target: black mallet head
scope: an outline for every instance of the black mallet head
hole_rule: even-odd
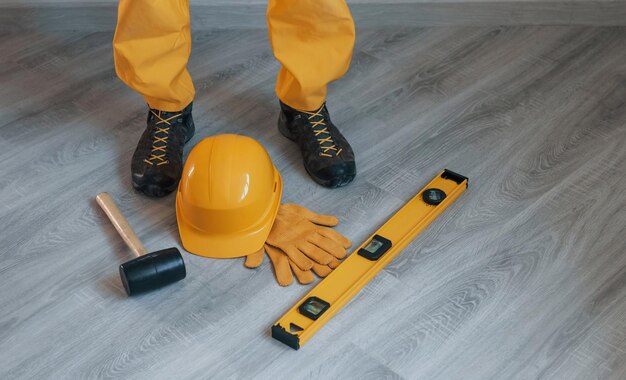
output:
[[[186,270],[182,256],[177,248],[169,248],[143,255],[120,265],[119,268],[120,275],[124,288],[129,296],[142,293],[168,285],[183,279],[186,277]]]
[[[146,254],[145,248],[115,203],[112,197],[105,191],[96,196],[96,200],[128,247],[132,250],[137,257],[119,266],[119,271],[123,285],[128,295],[133,295],[159,288],[186,278],[186,271],[182,256],[177,248],[170,248]]]

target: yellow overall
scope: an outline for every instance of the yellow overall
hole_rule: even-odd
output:
[[[341,77],[349,68],[355,36],[354,24],[345,0],[269,0],[267,15],[270,42],[275,56],[282,65],[277,79],[276,90],[278,98],[284,103],[298,110],[317,110],[325,100],[328,83]],[[181,110],[193,101],[195,92],[191,77],[186,67],[191,48],[189,0],[119,0],[118,22],[113,43],[116,72],[120,79],[143,96],[151,108],[172,112]]]

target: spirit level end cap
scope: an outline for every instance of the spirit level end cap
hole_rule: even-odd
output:
[[[457,184],[461,184],[463,181],[467,181],[466,183],[466,187],[468,187],[469,182],[468,178],[464,176],[447,169],[444,169],[444,170],[441,176],[442,178],[451,180],[457,183]]]
[[[300,349],[300,342],[298,336],[290,333],[284,328],[280,324],[272,325],[271,333],[272,337],[278,340],[292,348],[296,350]]]

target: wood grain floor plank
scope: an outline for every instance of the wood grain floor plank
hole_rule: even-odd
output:
[[[255,271],[244,268],[241,260],[212,260],[185,254],[188,277],[178,284],[138,298],[125,298],[116,267],[131,256],[92,199],[100,191],[110,191],[150,251],[179,245],[172,197],[150,200],[132,192],[127,168],[146,115],[143,100],[114,77],[109,33],[0,34],[0,110],[3,116],[0,126],[0,243],[0,378],[22,379],[37,378],[206,378],[573,379],[622,379],[626,371],[626,239],[626,48],[626,27],[498,27],[366,28],[360,31],[351,71],[344,79],[332,85],[328,100],[333,118],[355,147],[360,169],[354,184],[332,191],[312,184],[301,164],[297,148],[276,131],[277,104],[273,89],[277,66],[263,30],[210,30],[195,32],[190,67],[198,92],[193,113],[199,130],[191,145],[212,134],[230,132],[254,136],[266,146],[284,178],[284,200],[340,216],[339,229],[358,245],[444,166],[470,176],[470,189],[297,353],[269,337],[269,326],[310,288],[301,286],[277,287],[268,261]]]

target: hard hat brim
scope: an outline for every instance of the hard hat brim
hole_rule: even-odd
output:
[[[181,194],[178,190],[176,197],[176,214],[180,239],[185,250],[193,254],[205,257],[214,258],[233,258],[246,256],[260,250],[267,239],[271,230],[279,208],[282,195],[282,178],[279,172],[274,168],[276,181],[277,179],[276,195],[273,199],[268,212],[265,217],[254,226],[244,231],[238,231],[227,234],[217,234],[209,235],[197,229],[190,223],[186,221],[180,209],[180,200]]]

